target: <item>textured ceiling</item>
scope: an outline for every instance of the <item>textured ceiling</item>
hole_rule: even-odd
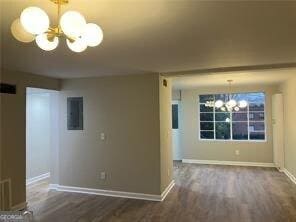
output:
[[[34,43],[24,44],[15,40],[10,33],[10,26],[14,19],[19,16],[23,8],[34,5],[38,6],[46,10],[51,17],[51,21],[55,21],[55,6],[48,0],[1,0],[1,32],[2,66],[7,69],[24,71],[38,74],[63,78],[127,74],[136,74],[156,72],[166,73],[217,68],[221,67],[252,66],[264,64],[275,64],[296,63],[296,2],[288,1],[229,1],[145,0],[70,0],[70,4],[63,8],[63,10],[78,10],[86,17],[87,21],[99,24],[104,32],[104,40],[99,47],[91,48],[80,54],[76,54],[67,49],[64,41],[60,41],[60,46],[52,52],[45,52],[39,49]]]

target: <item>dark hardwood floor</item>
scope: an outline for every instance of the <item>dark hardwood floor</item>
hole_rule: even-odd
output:
[[[29,209],[34,211],[35,220],[45,222],[142,222],[260,222],[296,222],[296,185],[291,182],[285,175],[272,168],[246,167],[226,166],[184,164],[176,162],[174,172],[176,184],[164,202],[156,202],[109,197],[64,192],[48,191],[48,183],[44,183],[28,187],[28,199]]]

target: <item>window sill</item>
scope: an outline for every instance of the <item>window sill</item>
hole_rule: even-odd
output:
[[[237,143],[266,143],[269,141],[265,140],[225,140],[209,139],[200,139],[199,137],[199,141],[204,142],[217,142],[220,143],[218,142],[226,143],[224,142]]]

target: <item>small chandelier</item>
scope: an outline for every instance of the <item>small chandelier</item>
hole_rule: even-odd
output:
[[[214,101],[206,101],[205,107],[214,107],[220,109],[221,111],[225,111],[232,112],[233,110],[236,111],[240,111],[240,109],[243,109],[247,107],[248,106],[248,102],[245,100],[236,101],[232,96],[231,92],[232,90],[231,85],[233,82],[233,80],[227,80],[228,84],[229,82],[229,87],[228,100],[224,102],[225,101],[220,100]]]
[[[52,27],[51,28],[49,18],[45,11],[37,7],[29,7],[23,10],[19,18],[14,21],[11,26],[11,32],[16,39],[22,42],[28,43],[35,40],[38,46],[45,51],[49,51],[53,50],[58,46],[60,38],[65,38],[69,49],[75,52],[82,52],[88,47],[94,47],[99,45],[103,39],[103,31],[99,26],[93,23],[87,23],[84,17],[79,12],[73,11],[68,11],[61,16],[61,6],[68,3],[70,0],[49,0],[56,4],[58,8],[57,12],[58,24]]]

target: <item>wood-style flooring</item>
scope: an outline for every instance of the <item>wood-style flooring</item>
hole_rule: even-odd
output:
[[[285,175],[272,168],[224,166],[188,164],[184,164],[177,162],[174,168],[175,186],[163,202],[156,202],[119,198],[73,193],[52,191],[48,191],[48,183],[42,183],[28,187],[27,194],[29,209],[34,211],[34,216],[36,221],[48,222],[296,222],[296,185],[289,180]]]

